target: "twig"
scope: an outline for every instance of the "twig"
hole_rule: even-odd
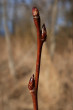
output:
[[[37,55],[36,68],[35,78],[34,80],[34,75],[30,78],[28,86],[29,89],[32,97],[33,102],[34,110],[38,110],[38,94],[37,96],[38,92],[38,86],[39,78],[40,68],[41,54],[43,43],[46,39],[47,35],[46,31],[45,24],[42,25],[42,29],[41,31],[40,24],[40,17],[38,9],[35,7],[32,9],[32,12],[34,23],[36,27],[37,33]]]
[[[30,91],[30,93],[32,97],[34,110],[38,110],[38,106],[37,97],[36,93],[35,86],[34,74],[33,74],[29,81],[28,87]]]

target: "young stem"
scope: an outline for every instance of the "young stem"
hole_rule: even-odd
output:
[[[32,97],[33,104],[34,110],[38,110],[38,106],[37,93],[35,87],[35,85],[34,74],[33,74],[29,81],[28,86],[30,93]]]
[[[38,104],[37,95],[35,91],[33,90],[31,93],[33,104],[33,106],[34,110],[38,110]]]
[[[38,86],[39,78],[40,68],[41,56],[42,46],[42,42],[38,41],[40,42],[37,42],[37,56],[36,67],[35,80],[35,86],[37,92],[38,90]]]
[[[40,69],[41,55],[43,43],[46,39],[47,35],[46,31],[45,24],[42,25],[42,30],[41,32],[40,25],[40,18],[38,9],[37,9],[35,6],[32,10],[33,17],[35,26],[36,26],[37,32],[37,54],[36,67],[35,79],[34,80],[34,75],[30,78],[28,86],[29,89],[32,97],[34,110],[38,110],[38,89],[39,77]]]

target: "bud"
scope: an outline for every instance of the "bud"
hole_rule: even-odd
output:
[[[34,16],[39,17],[39,12],[37,8],[35,7],[33,7],[32,12],[33,17],[36,17]]]
[[[41,32],[40,31],[40,21],[39,10],[35,7],[33,7],[32,12],[34,23],[36,27],[37,31]]]
[[[44,41],[46,40],[47,34],[45,24],[43,24],[42,27],[42,31],[41,40]]]
[[[31,91],[35,86],[34,74],[33,74],[29,81],[28,87]]]

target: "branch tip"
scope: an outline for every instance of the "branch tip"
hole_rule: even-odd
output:
[[[32,15],[35,16],[39,16],[39,10],[35,7],[33,7],[32,10]]]

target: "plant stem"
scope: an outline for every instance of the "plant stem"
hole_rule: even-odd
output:
[[[38,9],[35,7],[32,9],[32,11],[34,23],[36,27],[37,33],[37,54],[36,67],[35,79],[34,80],[34,75],[30,78],[29,82],[28,87],[30,91],[30,93],[32,97],[34,110],[38,110],[38,89],[39,77],[40,69],[41,55],[43,43],[46,39],[47,36],[46,31],[45,25],[43,23],[42,30],[40,28],[40,18]]]
[[[38,90],[38,85],[39,79],[40,67],[41,57],[42,47],[42,43],[41,42],[37,42],[37,56],[36,67],[35,80],[35,87],[37,92]]]
[[[30,91],[31,93],[33,104],[33,106],[34,110],[38,110],[38,101],[36,91],[32,90],[34,91]]]

